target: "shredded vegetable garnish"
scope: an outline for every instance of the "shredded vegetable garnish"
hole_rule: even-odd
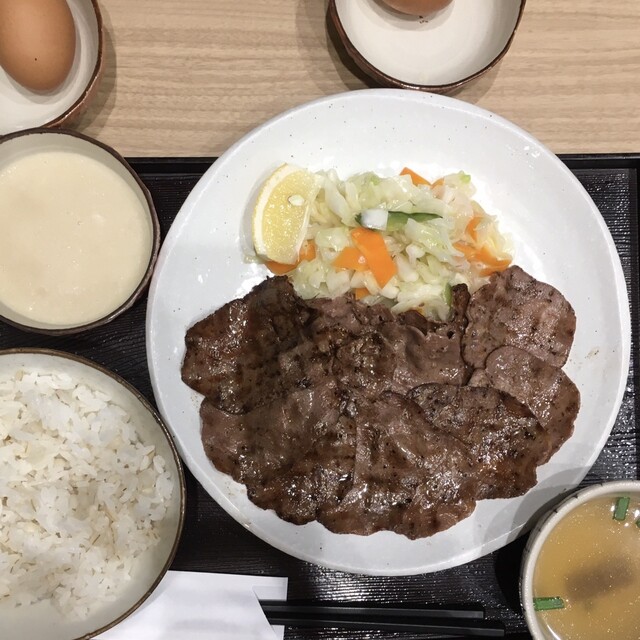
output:
[[[534,611],[544,611],[551,610],[564,609],[565,605],[564,600],[560,597],[535,597],[533,599]]]
[[[614,511],[613,514],[613,519],[620,521],[624,521],[626,519],[630,501],[630,497],[621,497],[616,500]]]
[[[301,298],[334,297],[348,293],[368,303],[384,303],[395,312],[415,309],[434,319],[444,319],[448,315],[452,286],[464,283],[473,291],[486,283],[488,276],[509,266],[512,259],[508,242],[499,232],[495,218],[487,213],[473,198],[475,190],[469,175],[462,172],[440,177],[432,182],[406,167],[400,175],[385,177],[369,172],[356,175],[342,181],[334,170],[316,174],[322,185],[311,206],[306,238],[314,243],[314,253],[302,249],[296,265],[267,264],[274,273],[287,273]]]

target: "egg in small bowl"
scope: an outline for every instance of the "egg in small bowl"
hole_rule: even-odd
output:
[[[410,15],[419,16],[424,16],[443,9],[450,4],[453,0],[383,0],[383,2],[396,11]]]
[[[86,110],[98,93],[105,67],[103,22],[97,0],[3,0],[0,4],[0,115],[0,136],[34,127],[56,127],[72,123]]]
[[[439,93],[451,92],[479,78],[496,67],[509,50],[524,11],[526,0],[451,0],[329,0],[328,15],[346,52],[363,71],[381,86],[385,86]]]

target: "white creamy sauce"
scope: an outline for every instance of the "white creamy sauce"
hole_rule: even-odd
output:
[[[134,291],[147,270],[152,248],[152,229],[148,214],[138,196],[121,176],[100,162],[84,155],[62,151],[42,151],[19,158],[0,169],[0,303],[14,314],[39,323],[66,326],[82,324],[102,318],[125,302]]]

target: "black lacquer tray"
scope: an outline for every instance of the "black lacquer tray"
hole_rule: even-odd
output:
[[[404,577],[374,577],[346,574],[305,563],[276,550],[250,533],[223,511],[187,471],[187,515],[185,529],[172,569],[281,576],[289,577],[289,600],[327,600],[387,603],[480,603],[485,607],[489,618],[503,621],[511,639],[528,637],[518,597],[518,574],[526,536],[491,554],[465,565],[437,573]],[[632,315],[632,356],[627,388],[617,420],[607,444],[583,484],[607,480],[640,478],[640,452],[638,391],[639,377],[637,353],[640,283],[638,220],[640,181],[640,155],[560,156],[591,195],[610,229],[621,259],[629,293]],[[147,368],[145,345],[145,321],[146,301],[144,297],[129,311],[111,323],[80,336],[50,337],[28,333],[0,324],[0,349],[14,347],[46,347],[68,351],[88,357],[113,370],[129,381],[153,402],[153,395]],[[164,236],[189,192],[214,160],[203,158],[129,159],[150,190],[155,202]],[[418,639],[417,635],[340,631],[333,629],[287,629],[285,640],[358,638],[393,638]]]

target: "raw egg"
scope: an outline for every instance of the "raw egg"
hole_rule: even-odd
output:
[[[410,15],[423,16],[440,10],[444,8],[452,2],[452,0],[383,0],[386,4],[397,11]]]
[[[50,91],[58,87],[68,76],[74,59],[76,42],[75,27],[72,14],[66,0],[0,0],[0,66],[17,82],[27,88],[36,91]]]

